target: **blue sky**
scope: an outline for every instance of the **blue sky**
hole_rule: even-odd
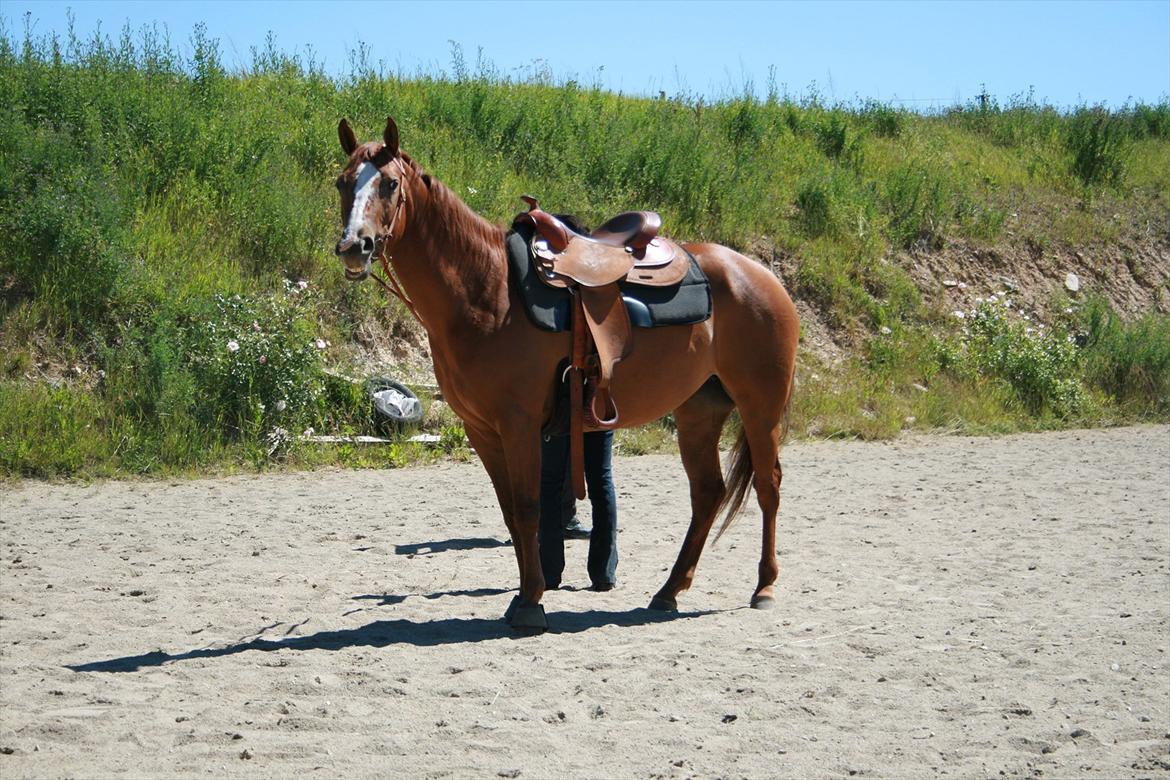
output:
[[[706,95],[709,99],[739,93],[749,81],[762,93],[772,71],[777,84],[799,99],[813,86],[828,100],[877,99],[926,110],[971,100],[983,86],[1001,100],[1033,90],[1036,97],[1063,107],[1084,103],[1118,106],[1130,100],[1157,102],[1170,96],[1170,0],[1052,2],[686,2],[410,2],[154,2],[99,0],[64,2],[5,0],[0,15],[10,36],[22,37],[27,11],[35,34],[65,33],[67,8],[73,8],[76,32],[85,38],[98,29],[115,37],[127,21],[134,30],[155,22],[185,51],[194,25],[204,21],[211,37],[219,39],[226,66],[245,66],[271,30],[280,49],[304,54],[308,46],[331,73],[347,73],[350,53],[361,40],[369,47],[371,62],[406,72],[451,70],[451,41],[458,42],[472,68],[479,50],[501,73],[520,76],[542,67],[558,79],[573,78],[625,93]]]

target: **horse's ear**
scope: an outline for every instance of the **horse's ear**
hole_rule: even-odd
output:
[[[341,118],[338,127],[338,134],[341,146],[346,155],[351,155],[358,145],[355,135],[352,129],[345,118]]]
[[[392,157],[396,156],[399,152],[399,134],[397,126],[393,117],[388,117],[386,127],[384,131],[383,137],[387,153]]]

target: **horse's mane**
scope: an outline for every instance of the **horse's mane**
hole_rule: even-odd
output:
[[[429,216],[434,217],[428,224],[428,229],[446,233],[446,242],[470,241],[481,244],[480,249],[502,246],[505,230],[476,213],[447,185],[427,172],[409,155],[402,153],[402,157],[411,173],[428,189],[430,196]]]
[[[433,247],[441,247],[456,261],[464,272],[463,277],[469,283],[482,273],[490,273],[492,269],[502,267],[504,249],[505,229],[493,223],[476,213],[450,188],[439,179],[426,172],[420,164],[403,151],[401,156],[411,177],[427,189],[429,195],[427,209],[416,217],[426,221],[425,240]]]

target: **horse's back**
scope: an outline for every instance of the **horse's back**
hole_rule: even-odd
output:
[[[794,305],[782,283],[769,268],[727,247],[711,243],[695,243],[683,245],[695,258],[711,283],[713,306],[717,313],[721,307],[725,316],[733,304],[748,309],[741,314],[757,318],[774,320],[785,328],[799,325],[799,319]]]
[[[712,312],[710,319],[693,325],[635,329],[632,353],[615,369],[613,386],[623,425],[638,425],[658,418],[685,402],[713,375],[739,392],[732,392],[733,397],[755,395],[754,388],[771,387],[782,392],[786,403],[799,333],[799,317],[783,285],[769,269],[728,248],[714,244],[685,244],[711,282]]]

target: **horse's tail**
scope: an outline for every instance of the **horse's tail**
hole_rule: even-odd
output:
[[[714,511],[714,515],[723,514],[723,521],[714,538],[713,543],[717,541],[731,525],[745,501],[748,490],[752,483],[754,471],[745,431],[741,426],[736,442],[729,455],[725,477],[725,493]],[[789,427],[789,405],[786,404],[784,414],[780,423],[780,435],[778,441],[782,447],[787,436]]]

